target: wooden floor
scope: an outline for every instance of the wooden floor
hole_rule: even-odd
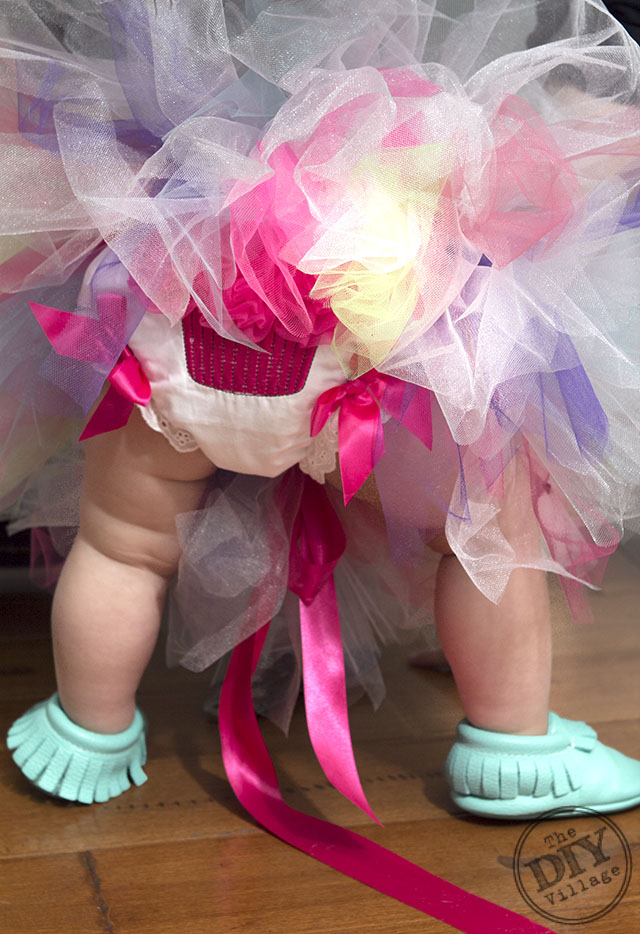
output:
[[[201,711],[208,678],[181,671],[166,672],[159,652],[144,680],[139,702],[150,718],[148,783],[110,803],[88,807],[64,804],[33,791],[3,749],[0,760],[0,930],[5,934],[213,934],[282,934],[346,934],[350,932],[433,934],[451,929],[334,872],[260,830],[235,802],[223,774],[216,728]],[[407,669],[405,651],[393,650],[386,661],[389,697],[376,715],[365,701],[352,708],[351,722],[358,765],[369,800],[385,827],[375,827],[330,788],[315,765],[299,710],[288,740],[268,723],[263,729],[288,801],[293,806],[351,827],[450,881],[542,923],[517,891],[513,871],[514,850],[524,825],[467,819],[450,804],[440,772],[460,711],[450,675]],[[621,553],[612,562],[605,592],[593,596],[597,626],[573,626],[557,600],[553,707],[564,715],[592,723],[606,742],[640,759],[640,651],[638,566]],[[47,628],[47,599],[39,595],[0,596],[2,651],[0,690],[0,728],[3,736],[10,722],[33,702],[49,694],[54,686]],[[592,934],[640,931],[640,808],[613,818],[627,839],[638,868],[621,903],[601,919],[578,927],[546,921],[552,931],[585,930]],[[607,903],[607,888],[602,884],[602,904]]]

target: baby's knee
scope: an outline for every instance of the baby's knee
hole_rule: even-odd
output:
[[[177,572],[181,551],[176,529],[160,530],[146,528],[122,518],[110,516],[91,509],[83,511],[78,537],[78,543],[115,563],[130,568],[135,568],[151,573],[164,581],[169,581]]]

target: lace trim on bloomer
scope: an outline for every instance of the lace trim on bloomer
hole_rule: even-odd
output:
[[[318,483],[324,484],[326,476],[336,468],[336,456],[339,448],[338,433],[338,413],[334,413],[319,434],[311,440],[311,444],[305,457],[299,463],[300,469]]]
[[[190,452],[198,449],[198,445],[191,434],[184,429],[175,427],[169,420],[164,417],[160,417],[157,422],[162,431],[175,449],[181,452]]]
[[[321,485],[325,483],[326,474],[332,473],[336,466],[336,457],[338,450],[338,429],[337,412],[329,420],[319,435],[312,439],[307,453],[299,465],[301,470]],[[187,453],[199,450],[199,446],[189,431],[174,425],[171,421],[148,406],[141,410],[144,418],[149,426],[163,434],[175,450],[181,453]]]
[[[175,450],[181,453],[188,453],[199,450],[199,446],[191,433],[183,428],[175,426],[168,418],[155,411],[152,403],[145,407],[139,407],[142,415],[146,423],[153,429],[163,434],[167,439]]]

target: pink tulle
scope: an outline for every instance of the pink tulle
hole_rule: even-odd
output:
[[[607,558],[614,553],[619,544],[619,536],[616,531],[597,510],[582,504],[583,511],[590,513],[590,527],[596,531],[596,541],[582,524],[576,521],[576,516],[550,475],[527,444],[525,451],[530,466],[532,501],[536,516],[552,558],[569,573],[560,576],[560,582],[570,610],[575,620],[581,622],[593,622],[593,612],[586,597],[584,583],[596,588],[601,586],[606,568]]]
[[[578,181],[569,159],[563,155],[550,133],[532,107],[520,98],[509,96],[501,105],[491,125],[492,147],[485,155],[487,166],[482,200],[473,204],[474,213],[462,221],[462,230],[497,267],[504,267],[536,244],[542,243],[547,249],[559,238],[571,218],[580,195]]]
[[[310,295],[314,282],[313,278],[302,273],[282,257],[283,251],[295,236],[314,226],[305,198],[293,182],[292,175],[296,162],[288,145],[279,148],[268,162],[273,173],[255,188],[235,201],[230,208],[231,228],[231,242],[240,277],[280,324],[284,333],[304,345],[316,344],[331,336],[337,320],[323,302],[313,300]],[[225,297],[231,298],[230,315],[239,324],[237,315],[235,283]]]

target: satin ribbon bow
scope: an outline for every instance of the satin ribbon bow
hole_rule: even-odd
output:
[[[338,434],[340,467],[345,505],[357,493],[385,452],[384,436],[382,428],[381,409],[385,410],[403,424],[430,449],[432,445],[432,428],[429,390],[405,382],[371,369],[369,373],[326,391],[317,400],[312,413],[310,432],[312,438],[318,435],[333,413],[338,412]]]
[[[101,389],[109,367],[120,350],[119,358],[106,376],[111,385],[80,436],[82,440],[123,427],[127,422],[134,404],[147,405],[151,396],[150,383],[139,362],[126,343],[127,338],[138,322],[137,316],[128,321],[126,297],[119,294],[105,293],[96,298],[98,317],[92,318],[31,302],[30,307],[56,354],[77,362],[75,376],[89,372],[96,391],[88,398],[95,398]]]
[[[80,441],[121,428],[127,423],[135,404],[146,406],[151,399],[151,389],[149,381],[141,365],[128,346],[122,352],[120,357],[108,376],[110,387],[86,425],[79,439]]]

